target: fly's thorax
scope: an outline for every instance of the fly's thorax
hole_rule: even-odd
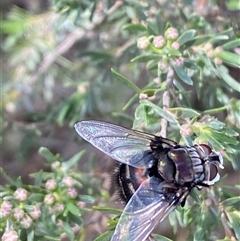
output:
[[[204,174],[203,178],[202,183],[208,185],[212,185],[217,182],[220,178],[219,172],[219,168],[223,169],[223,160],[222,155],[218,152],[213,151],[208,145],[204,144],[199,144],[201,145],[195,145],[194,147],[197,151],[202,161],[203,173]],[[195,166],[195,169],[197,169],[197,166]]]
[[[185,185],[183,184],[194,182],[195,178],[195,174],[193,166],[192,157],[193,156],[199,157],[197,156],[195,148],[191,148],[183,146],[179,146],[172,148],[168,153],[168,157],[173,163],[175,167],[175,174],[174,178],[176,183],[180,185]]]

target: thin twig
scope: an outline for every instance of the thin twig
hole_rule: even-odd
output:
[[[223,205],[219,205],[219,203],[216,199],[214,195],[213,195],[211,191],[208,191],[208,194],[213,202],[214,202],[215,206],[219,208],[217,209],[222,212],[221,219],[222,224],[224,228],[226,237],[227,237],[231,240],[233,241],[237,241],[237,240],[233,231],[229,226],[228,223],[228,219],[226,213],[225,207]]]
[[[87,30],[83,29],[78,29],[67,36],[67,38],[60,44],[56,48],[55,52],[47,54],[46,56],[40,64],[40,66],[36,73],[29,78],[29,82],[27,83],[33,84],[39,79],[41,75],[45,73],[56,60],[57,58],[65,53],[80,39],[84,37],[86,37],[90,38],[95,35],[94,30],[95,29],[104,22],[106,18],[118,9],[123,3],[122,1],[116,1],[116,3],[109,9],[105,15],[98,15],[93,23],[89,26]]]
[[[166,110],[170,107],[170,96],[169,92],[172,85],[174,73],[172,67],[169,67],[167,76],[166,81],[166,89],[163,94],[163,109]],[[168,136],[167,135],[167,127],[168,123],[166,119],[162,118],[161,121],[161,128],[160,135],[164,137]]]

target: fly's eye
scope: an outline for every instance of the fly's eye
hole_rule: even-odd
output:
[[[200,144],[201,147],[206,155],[209,155],[212,151],[212,150],[208,145],[204,144]]]
[[[209,175],[210,173],[209,178],[210,181],[214,181],[214,180],[216,177],[218,173],[218,171],[217,167],[213,164],[212,163],[209,167],[210,172]]]

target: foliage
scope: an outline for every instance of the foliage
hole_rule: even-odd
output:
[[[234,0],[224,4],[216,2],[196,1],[95,1],[51,0],[47,11],[37,14],[15,7],[10,11],[7,18],[2,22],[1,29],[5,36],[2,48],[4,52],[3,85],[3,105],[4,117],[2,125],[5,138],[3,148],[12,154],[12,160],[27,160],[23,152],[28,153],[35,146],[45,145],[52,150],[52,143],[59,143],[57,151],[62,154],[65,143],[70,142],[72,127],[76,121],[87,118],[103,120],[130,126],[133,122],[133,128],[155,133],[161,129],[159,134],[184,144],[206,143],[224,155],[225,167],[235,175],[239,168],[239,154],[240,102],[239,97],[240,85],[235,73],[240,69],[239,18],[221,16],[234,16],[239,7]],[[86,161],[93,171],[87,172],[80,163],[80,171],[75,166],[84,153],[80,152],[64,162],[59,155],[53,155],[47,148],[40,148],[41,155],[45,157],[50,171],[40,171],[30,175],[34,180],[34,185],[27,185],[20,179],[10,178],[2,168],[1,172],[10,185],[1,186],[1,214],[3,218],[0,224],[0,232],[16,230],[15,236],[23,240],[38,240],[42,237],[47,240],[60,240],[63,236],[73,240],[87,240],[87,222],[84,218],[86,212],[100,211],[109,219],[109,213],[120,216],[120,211],[105,206],[109,197],[96,176],[96,164]],[[222,172],[223,180],[210,189],[192,194],[184,208],[180,208],[169,216],[169,221],[175,233],[169,239],[160,235],[153,235],[156,240],[240,240],[240,231],[239,185],[227,186],[227,172]],[[96,240],[109,240],[118,219],[114,218],[109,220],[110,230],[100,235]],[[23,200],[16,199],[16,192],[27,190],[27,199]],[[66,127],[68,135],[60,140],[56,137],[62,129]],[[189,230],[183,238],[178,236],[178,230],[185,227]],[[56,184],[53,189],[47,187],[48,180],[55,180]],[[25,212],[17,221],[15,211],[20,209]],[[32,220],[30,226],[23,226],[23,217]],[[55,200],[50,204],[44,201],[49,193]],[[68,188],[73,188],[81,194],[71,196]],[[41,215],[35,219],[30,213],[35,211]],[[70,186],[66,182],[67,176],[75,183]],[[94,202],[95,206],[105,203],[104,207],[85,205]],[[55,208],[57,204],[61,206],[62,210]]]

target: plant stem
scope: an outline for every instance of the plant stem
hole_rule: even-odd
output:
[[[174,74],[172,67],[169,67],[167,76],[166,81],[166,89],[163,94],[162,99],[163,97],[163,108],[164,110],[168,110],[170,106],[170,96],[169,91],[173,82],[173,78]],[[167,127],[168,123],[166,119],[162,118],[161,121],[161,128],[160,135],[164,137],[168,136],[167,135]]]

